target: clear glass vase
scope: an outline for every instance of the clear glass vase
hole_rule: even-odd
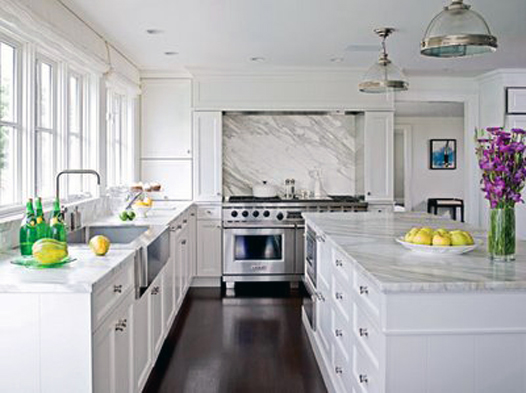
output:
[[[500,208],[491,209],[490,214],[490,224],[488,234],[488,249],[491,259],[495,261],[502,262],[513,261],[515,258],[516,237],[515,232],[515,211],[514,207],[506,207]]]

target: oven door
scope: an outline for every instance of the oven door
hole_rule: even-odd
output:
[[[295,231],[294,227],[276,227],[258,228],[231,227],[225,228],[224,235],[224,275],[294,274],[294,269]]]

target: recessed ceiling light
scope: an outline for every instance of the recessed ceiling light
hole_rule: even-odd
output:
[[[157,29],[153,28],[151,29],[147,29],[146,32],[147,34],[154,35],[158,35],[164,33],[164,31],[160,29]]]
[[[163,53],[167,56],[174,56],[179,54],[178,52],[174,51],[167,51]]]
[[[252,57],[251,56],[250,61],[254,62],[261,63],[266,61],[266,58],[264,57]]]
[[[340,63],[344,61],[344,58],[342,57],[334,57],[329,60],[333,63]]]

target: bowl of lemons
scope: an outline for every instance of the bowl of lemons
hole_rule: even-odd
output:
[[[433,254],[458,255],[473,251],[483,242],[479,241],[475,241],[470,233],[464,230],[453,230],[449,231],[443,228],[435,229],[428,227],[414,227],[403,236],[395,239],[399,244],[412,251],[420,253]]]

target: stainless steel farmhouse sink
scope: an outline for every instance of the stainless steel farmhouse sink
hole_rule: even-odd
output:
[[[87,244],[92,237],[98,235],[106,236],[110,240],[112,244],[130,244],[150,228],[147,226],[136,226],[128,225],[126,226],[87,226],[68,233],[68,244]]]

